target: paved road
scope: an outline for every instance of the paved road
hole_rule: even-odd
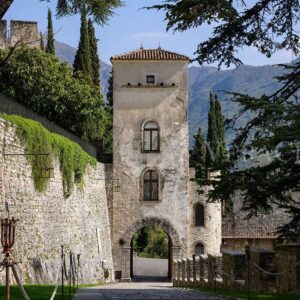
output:
[[[148,280],[147,282],[143,281],[144,282],[139,281],[128,283],[118,283],[110,284],[103,286],[84,289],[80,289],[74,299],[75,300],[222,300],[230,298],[219,297],[204,293],[193,292],[175,288],[173,288],[171,282],[165,282],[153,280],[151,281]]]

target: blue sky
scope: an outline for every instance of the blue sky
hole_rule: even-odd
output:
[[[208,38],[212,28],[206,26],[196,29],[192,29],[183,33],[165,32],[166,25],[163,12],[138,10],[143,6],[162,2],[158,0],[125,0],[126,6],[116,10],[116,15],[112,17],[107,25],[103,27],[96,25],[96,33],[99,40],[99,54],[101,59],[108,63],[111,56],[120,53],[137,49],[142,42],[145,48],[157,48],[160,42],[162,48],[188,55],[189,57],[194,58],[193,54],[197,47],[198,43]],[[49,6],[55,15],[56,0],[52,0],[49,2],[41,2],[38,0],[15,0],[5,17],[6,19],[38,21],[40,31],[45,32],[47,19],[47,10]],[[59,19],[53,18],[55,33],[55,39],[68,44],[74,47],[78,46],[80,21],[79,16],[72,16]],[[252,65],[261,65],[287,62],[292,60],[292,54],[286,51],[282,51],[275,54],[270,60],[259,53],[253,48],[245,48],[238,53],[245,64]]]

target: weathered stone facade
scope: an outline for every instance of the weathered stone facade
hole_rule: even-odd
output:
[[[36,193],[31,172],[31,165],[23,155],[12,155],[25,153],[23,145],[16,134],[16,127],[0,118],[0,140],[1,154],[0,177],[0,189],[1,193],[0,212],[1,218],[6,217],[5,202],[8,203],[10,216],[18,218],[16,242],[13,255],[17,261],[22,261],[19,265],[24,280],[28,283],[54,283],[60,266],[60,255],[61,245],[64,245],[66,255],[71,251],[76,254],[81,254],[81,264],[80,281],[86,283],[104,281],[104,270],[108,268],[110,274],[108,280],[113,278],[110,228],[109,223],[105,185],[105,174],[104,165],[98,163],[96,167],[90,167],[84,177],[84,187],[75,187],[71,196],[65,200],[63,192],[62,179],[57,159],[53,162],[54,176],[50,180],[47,190],[42,193]]]
[[[39,47],[39,35],[38,26],[37,22],[29,21],[20,21],[12,20],[9,25],[10,25],[10,29],[7,28],[8,23],[3,19],[0,24],[0,48],[8,46],[12,46],[26,44],[31,47]]]
[[[120,192],[114,192],[112,205],[113,211],[112,239],[114,264],[116,271],[122,271],[122,280],[130,280],[130,245],[133,234],[143,226],[157,225],[165,229],[171,238],[172,246],[172,255],[174,259],[186,256],[194,251],[195,242],[200,241],[210,250],[216,253],[220,249],[221,233],[221,214],[219,204],[212,204],[212,210],[206,213],[206,226],[202,229],[195,229],[192,223],[193,206],[197,201],[204,202],[197,193],[195,183],[190,183],[189,172],[189,151],[187,110],[188,104],[187,75],[189,59],[180,57],[177,61],[177,55],[160,49],[154,50],[142,50],[121,56],[112,59],[114,79],[114,119],[113,123],[114,143],[114,180],[118,180],[120,184]],[[159,128],[160,142],[160,150],[152,153],[146,153],[142,150],[143,140],[143,125],[150,121],[155,121]],[[158,201],[143,201],[143,174],[148,170],[153,170],[159,175],[158,192]],[[147,75],[155,76],[155,84],[148,84],[146,80]],[[206,209],[211,205],[205,204]],[[174,56],[175,59],[167,59]]]

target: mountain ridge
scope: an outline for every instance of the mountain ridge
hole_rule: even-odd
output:
[[[247,94],[258,97],[264,94],[270,94],[280,87],[280,84],[275,77],[284,73],[283,67],[276,65],[266,65],[260,66],[242,65],[234,69],[220,70],[218,68],[210,66],[191,66],[189,69],[189,81],[188,85],[189,93],[189,128],[190,146],[193,142],[193,135],[197,131],[198,127],[202,128],[205,134],[207,129],[207,115],[209,108],[209,95],[210,91],[218,95],[220,101],[226,118],[232,117],[234,113],[238,111],[237,105],[230,100],[230,92],[237,92]],[[76,53],[76,49],[64,43],[56,42],[55,44],[57,56],[62,60],[72,65]],[[101,83],[103,92],[106,96],[108,85],[108,79],[112,70],[112,66],[100,60],[101,70]],[[227,132],[227,141],[232,139],[233,132]],[[249,115],[245,115],[241,122],[241,124],[249,119]]]

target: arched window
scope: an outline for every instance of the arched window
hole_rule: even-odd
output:
[[[204,226],[204,206],[202,204],[198,203],[195,207],[195,226]]]
[[[144,201],[158,201],[159,197],[158,189],[159,185],[159,178],[158,173],[152,170],[149,170],[144,173],[143,184],[143,197]]]
[[[195,249],[195,255],[199,255],[204,254],[204,246],[203,244],[199,242],[199,243],[196,244]]]
[[[143,130],[143,152],[158,152],[159,150],[160,143],[159,136],[159,130],[158,126],[155,122],[151,121],[145,124]]]

